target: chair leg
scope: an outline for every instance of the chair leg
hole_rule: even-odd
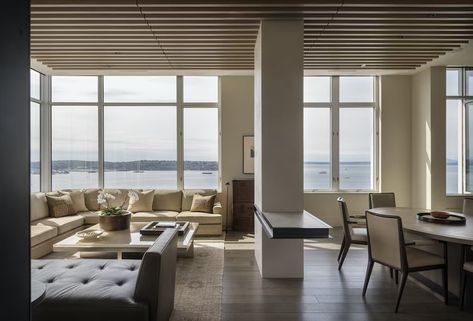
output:
[[[465,270],[462,270],[462,281],[460,293],[461,297],[460,302],[460,308],[463,312],[464,307],[464,303],[466,288],[467,278],[467,274]]]
[[[389,268],[390,273],[390,277],[392,280],[393,276],[393,269],[391,268]]]
[[[351,243],[347,242],[345,242],[345,244],[341,258],[339,262],[339,265],[338,270],[341,270],[343,264],[348,252],[351,245]]]
[[[343,252],[343,250],[345,246],[345,235],[342,240],[340,250],[338,256],[337,261],[340,261],[340,258]]]
[[[448,305],[448,271],[447,267],[446,267],[442,269],[442,280],[444,292],[444,301],[445,305]]]
[[[374,264],[374,263],[375,262],[370,259],[368,262],[366,273],[363,290],[362,295],[364,297],[366,293],[370,278]]]
[[[408,274],[409,273],[405,272],[401,274],[401,282],[398,289],[398,293],[396,305],[395,309],[395,313],[399,312],[398,311],[399,306],[406,282],[407,280]],[[398,272],[397,270],[396,272]]]
[[[399,272],[396,270],[394,271],[395,275],[395,283],[398,284],[399,284]]]

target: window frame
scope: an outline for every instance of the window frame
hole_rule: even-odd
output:
[[[304,189],[304,193],[366,193],[378,191],[379,187],[379,96],[379,79],[377,76],[359,75],[343,75],[341,76],[329,76],[331,79],[330,91],[331,102],[309,103],[304,102],[304,108],[329,108],[331,115],[331,146],[330,165],[332,177],[329,189]],[[339,139],[340,113],[340,108],[373,108],[372,140],[373,154],[372,189],[340,189],[340,168],[339,164],[340,154],[340,143]],[[373,102],[340,102],[340,77],[361,77],[359,76],[373,77]],[[327,77],[324,75],[304,76],[307,77]]]
[[[30,74],[32,70],[33,71],[39,74],[39,99],[32,97],[30,91],[30,104],[35,103],[39,105],[39,136],[39,160],[40,164],[39,181],[39,190],[35,191],[31,191],[31,181],[30,184],[30,193],[40,192],[48,188],[43,185],[43,181],[48,171],[44,171],[43,168],[45,164],[42,153],[43,147],[45,146],[43,140],[43,120],[44,116],[43,110],[45,110],[47,95],[44,93],[47,87],[46,82],[47,77],[42,73],[34,68],[30,68]],[[31,141],[31,132],[30,134],[30,143]],[[31,167],[30,169],[30,177],[31,175]],[[31,158],[30,160],[30,167],[31,165]]]
[[[458,158],[458,185],[461,186],[461,192],[449,193],[447,190],[447,179],[445,186],[445,196],[471,196],[473,192],[467,192],[467,166],[466,162],[468,141],[468,125],[467,127],[468,112],[466,108],[466,104],[473,102],[473,95],[467,95],[466,80],[466,72],[473,70],[473,67],[453,67],[447,67],[447,70],[459,70],[459,77],[460,95],[447,95],[447,87],[445,87],[446,99],[445,109],[447,105],[448,100],[457,100],[461,101],[461,120],[458,125],[461,139]],[[447,155],[445,155],[445,161],[447,167]],[[445,177],[447,174],[447,169],[445,172]]]
[[[104,116],[105,106],[124,106],[131,107],[135,106],[144,107],[148,106],[153,107],[164,107],[175,106],[177,114],[176,116],[177,122],[177,140],[176,144],[177,148],[176,162],[177,170],[177,183],[176,190],[184,190],[184,167],[183,118],[184,108],[218,108],[218,178],[217,191],[222,192],[221,154],[221,77],[215,75],[218,79],[218,102],[212,102],[184,103],[183,92],[183,75],[176,75],[176,100],[172,102],[105,102],[104,95],[104,79],[105,75],[87,75],[97,77],[98,95],[98,102],[66,102],[52,101],[52,79],[53,75],[44,76],[44,105],[44,113],[45,117],[41,117],[41,126],[45,128],[41,133],[41,181],[42,191],[52,191],[52,106],[98,106],[98,186],[95,188],[105,188],[104,183],[105,174],[104,165]]]

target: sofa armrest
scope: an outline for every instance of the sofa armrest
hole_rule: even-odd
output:
[[[164,321],[169,319],[174,307],[175,285],[177,254],[178,231],[174,229],[166,229],[157,239],[150,249],[144,254],[138,275],[134,296],[135,301],[142,303],[148,304],[150,315],[149,321]]]
[[[222,214],[222,204],[219,202],[215,202],[213,208],[212,213],[215,214]]]

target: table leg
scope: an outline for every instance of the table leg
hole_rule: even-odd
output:
[[[123,251],[119,250],[117,252],[117,260],[122,260],[122,252]]]

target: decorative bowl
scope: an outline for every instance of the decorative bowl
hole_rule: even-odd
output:
[[[86,240],[91,239],[95,239],[97,238],[104,233],[104,230],[100,229],[92,229],[94,230],[90,230],[80,231],[76,233],[76,236],[82,239]]]
[[[429,214],[433,217],[439,219],[447,219],[450,215],[449,213],[441,211],[433,211]]]

